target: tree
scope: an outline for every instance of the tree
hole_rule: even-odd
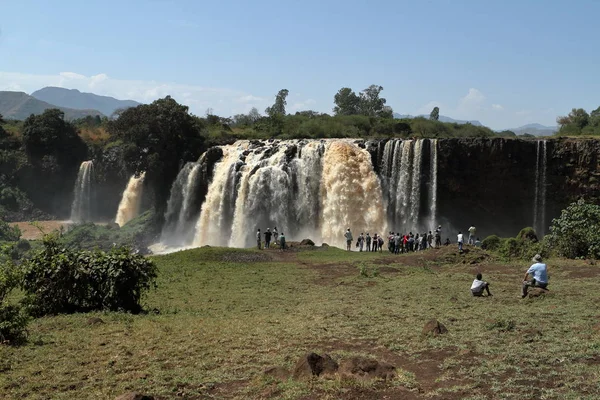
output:
[[[204,139],[202,134],[203,127],[198,119],[189,114],[187,106],[181,105],[172,98],[168,96],[150,104],[129,108],[121,113],[119,118],[109,123],[108,130],[113,135],[124,142],[124,160],[130,172],[138,175],[146,171],[146,180],[154,190],[154,196],[155,207],[160,211],[165,206],[171,185],[178,173],[181,162],[197,160],[203,149]]]
[[[429,117],[430,120],[438,121],[439,119],[439,107],[435,106],[432,110]]]
[[[5,120],[3,118],[2,114],[0,114],[0,139],[4,138],[8,136],[8,134],[4,129],[2,125],[5,124]]]
[[[355,115],[359,114],[359,108],[360,98],[356,94],[351,88],[344,87],[339,90],[334,97],[334,102],[336,105],[333,109],[335,115]]]
[[[563,210],[560,217],[553,220],[550,229],[549,241],[551,248],[555,249],[560,255],[570,258],[576,258],[580,257],[597,259],[600,258],[600,206],[592,203],[587,203],[583,199],[571,204]]]
[[[593,110],[590,114],[589,121],[589,125],[595,127],[600,128],[600,107],[596,108],[598,109]]]
[[[385,107],[386,99],[381,97],[380,94],[383,89],[383,86],[372,85],[362,91],[359,96],[360,100],[359,106],[360,114],[373,117],[391,118],[393,114],[391,107]]]
[[[588,114],[585,110],[581,108],[577,109],[573,108],[571,112],[566,116],[564,116],[557,118],[557,123],[561,125],[561,129],[570,127],[578,129],[579,131],[584,128],[588,125],[590,116]]]
[[[281,89],[276,96],[274,105],[266,108],[265,113],[271,117],[277,116],[282,116],[286,115],[285,107],[287,104],[286,99],[289,93],[288,89]]]
[[[260,113],[256,107],[253,107],[248,114],[248,118],[251,122],[252,124],[255,123],[262,117]]]
[[[64,113],[58,109],[46,109],[42,115],[32,115],[24,121],[23,130],[23,142],[28,155],[35,160],[39,160],[46,156],[53,156],[61,164],[66,166],[74,164],[78,164],[85,158],[87,151],[86,145],[78,135],[77,128],[71,123],[64,120]]]

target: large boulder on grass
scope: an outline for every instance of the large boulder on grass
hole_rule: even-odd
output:
[[[422,333],[425,336],[435,336],[443,334],[446,334],[448,331],[446,327],[441,323],[435,319],[431,319],[433,320],[428,321],[423,328]]]
[[[303,239],[300,243],[300,245],[307,246],[313,246],[316,244],[310,239]]]
[[[329,355],[325,354],[321,356],[315,353],[308,353],[299,359],[294,368],[292,375],[294,379],[310,379],[315,376],[325,376],[334,374],[338,369],[338,365]]]

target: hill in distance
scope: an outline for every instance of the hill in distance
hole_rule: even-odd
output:
[[[80,92],[78,89],[68,89],[56,87],[45,87],[30,94],[39,100],[62,107],[77,109],[93,109],[98,110],[107,116],[111,116],[115,110],[134,107],[141,104],[132,100],[120,100],[107,96],[102,96],[91,93]]]
[[[439,122],[451,123],[464,124],[469,123],[475,126],[483,126],[479,121],[475,120],[468,121],[466,120],[456,120],[450,117],[439,115]],[[397,119],[410,119],[418,117],[429,118],[429,115],[424,115],[424,114],[416,116],[405,114],[393,113],[393,117]]]
[[[532,123],[513,129],[508,129],[518,135],[526,134],[530,134],[536,136],[549,136],[553,135],[560,129],[556,126],[546,126],[536,123]]]
[[[7,119],[24,120],[32,114],[37,115],[42,114],[46,109],[57,108],[63,111],[65,115],[65,119],[70,120],[81,118],[89,116],[104,115],[100,111],[93,109],[76,109],[65,107],[61,107],[35,98],[23,92],[0,91],[0,113]]]

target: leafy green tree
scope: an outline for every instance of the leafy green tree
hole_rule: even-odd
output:
[[[597,108],[590,113],[589,121],[589,125],[594,127],[595,128],[600,128],[600,107]],[[596,131],[596,133],[600,133],[600,132]]]
[[[168,96],[150,104],[129,108],[121,113],[117,120],[111,121],[108,126],[109,132],[124,143],[124,160],[129,171],[138,175],[146,171],[146,181],[154,190],[154,204],[157,210],[162,210],[166,203],[170,188],[177,175],[181,162],[197,160],[204,147],[203,127],[200,119],[193,117],[188,111],[188,107],[177,103],[172,97]]]
[[[559,253],[557,254],[570,258],[591,258],[596,259],[600,258],[600,206],[592,203],[587,203],[582,199],[571,204],[563,210],[560,217],[553,220],[548,238],[551,247]]]
[[[435,106],[432,110],[429,117],[430,120],[438,121],[439,119],[439,107]]]
[[[336,106],[333,109],[335,115],[355,115],[359,114],[360,110],[359,111],[360,98],[356,94],[351,88],[344,87],[339,90],[334,97],[334,102]]]
[[[46,109],[42,115],[32,115],[24,121],[23,134],[23,142],[28,155],[36,159],[40,159],[45,156],[53,156],[58,160],[59,164],[66,165],[79,164],[85,157],[87,152],[87,148],[85,144],[78,134],[77,128],[69,122],[64,120],[64,113],[58,109]]]
[[[380,94],[383,89],[383,86],[372,85],[362,91],[359,96],[360,100],[359,105],[360,114],[373,117],[392,118],[393,114],[391,107],[385,106],[386,102],[385,98],[380,97]]]
[[[560,130],[564,133],[581,133],[581,130],[585,128],[589,124],[590,116],[584,109],[580,108],[579,109],[573,108],[571,112],[566,116],[564,116],[557,118],[557,123],[562,126]]]
[[[285,106],[287,105],[286,99],[289,93],[288,89],[281,89],[276,96],[274,105],[266,108],[265,113],[271,117],[278,116],[285,116],[286,114]]]

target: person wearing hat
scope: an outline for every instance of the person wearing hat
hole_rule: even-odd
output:
[[[543,289],[547,289],[548,283],[547,265],[544,262],[543,264],[541,255],[537,254],[532,259],[533,263],[525,274],[522,287],[522,298],[526,298],[529,287],[539,287]],[[531,276],[531,280],[528,280],[529,276]]]

